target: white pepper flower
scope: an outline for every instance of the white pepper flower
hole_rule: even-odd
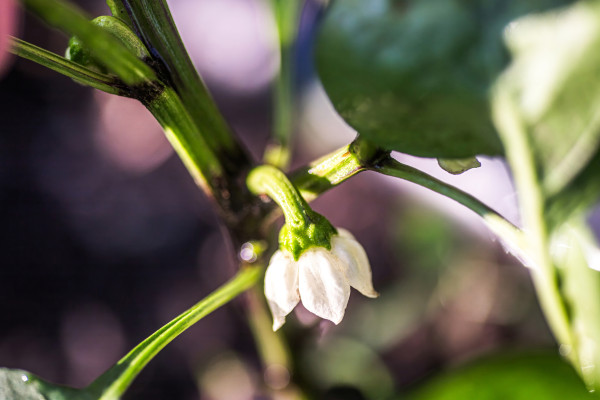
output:
[[[370,264],[363,248],[349,231],[338,228],[337,233],[331,236],[331,250],[318,246],[313,246],[303,251],[296,261],[291,253],[285,249],[276,251],[272,257],[265,276],[265,294],[273,316],[273,331],[278,329],[285,323],[285,318],[301,300],[305,308],[319,317],[330,320],[336,324],[342,321],[352,286],[367,297],[375,298],[379,294],[373,289]]]

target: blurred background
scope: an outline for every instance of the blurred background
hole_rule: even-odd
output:
[[[26,369],[50,381],[84,387],[148,335],[212,291],[234,273],[237,259],[222,234],[210,204],[196,187],[149,113],[134,100],[119,98],[86,88],[26,60],[13,60],[0,79],[0,366]],[[364,173],[319,198],[313,205],[335,225],[350,229],[364,246],[370,258],[379,299],[373,301],[352,293],[345,320],[338,326],[320,321],[299,306],[281,331],[293,354],[293,371],[264,370],[247,320],[249,298],[245,295],[201,321],[165,349],[138,378],[125,399],[208,399],[227,400],[293,398],[294,387],[301,386],[310,399],[397,399],[446,371],[501,352],[518,360],[506,364],[525,377],[529,370],[541,384],[552,379],[554,368],[561,380],[575,382],[571,368],[559,360],[557,348],[536,302],[528,271],[502,249],[474,215],[451,201],[408,183]],[[274,28],[267,0],[173,0],[169,2],[186,46],[222,111],[257,160],[270,137],[270,84],[279,67]],[[296,167],[352,141],[355,135],[334,113],[311,68],[311,45],[322,8],[309,0],[303,13],[297,61],[300,102],[293,163]],[[445,174],[434,161],[397,155],[399,159],[431,173],[475,195],[516,223],[515,193],[506,167],[500,160],[483,159],[481,168],[456,177]],[[68,39],[22,11],[17,36],[62,55]],[[102,0],[77,1],[92,16],[109,14]]]

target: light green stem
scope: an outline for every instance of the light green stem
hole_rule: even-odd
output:
[[[350,150],[351,145],[347,145],[329,154],[292,174],[291,179],[302,195],[307,201],[312,201],[324,192],[338,185],[359,172],[364,171],[366,168],[355,153]]]
[[[256,343],[258,352],[262,360],[264,367],[276,366],[285,368],[288,372],[292,373],[292,367],[290,357],[289,350],[281,334],[275,333],[272,329],[272,321],[265,304],[264,295],[259,287],[255,287],[247,293],[248,299],[248,318],[250,327]]]
[[[528,247],[531,251],[535,265],[533,265],[532,274],[535,287],[543,310],[556,338],[561,344],[572,345],[574,341],[565,304],[559,288],[558,274],[550,258],[549,243],[546,224],[544,217],[544,201],[528,137],[521,122],[515,117],[520,114],[514,107],[509,94],[498,90],[495,94],[493,116],[506,148],[507,159],[512,168],[516,185],[524,227],[527,233]]]
[[[290,140],[295,123],[294,57],[300,11],[302,2],[298,0],[271,0],[271,7],[274,13],[279,42],[280,62],[279,71],[274,83],[273,94],[273,117],[272,122],[274,143],[268,147],[265,153],[265,161],[280,168],[287,168],[290,158]]]
[[[92,71],[78,64],[58,55],[17,38],[12,38],[12,46],[11,51],[18,56],[37,63],[73,79],[82,84],[90,86],[108,93],[124,95],[124,87],[119,87],[118,82],[112,77]]]
[[[117,400],[126,390],[144,367],[169,343],[183,332],[201,319],[228,302],[257,283],[262,274],[262,267],[247,267],[241,271],[232,279],[198,303],[177,317],[157,331],[137,346],[110,369],[102,375],[87,388],[85,391],[99,400]]]
[[[397,177],[422,186],[456,201],[482,217],[487,226],[510,246],[511,250],[522,250],[525,239],[521,230],[508,221],[498,213],[471,195],[460,190],[421,171],[390,158],[388,158],[375,167],[371,168],[371,170],[387,175]],[[519,255],[526,257],[530,256],[526,252]]]
[[[375,167],[371,168],[371,170],[387,175],[397,177],[412,182],[441,194],[456,201],[470,209],[479,215],[484,217],[491,214],[499,215],[498,213],[471,195],[464,192],[419,170],[407,165],[401,163],[391,158],[389,158]]]
[[[309,222],[312,211],[309,206],[283,172],[273,166],[267,165],[262,165],[253,169],[248,175],[246,182],[248,187],[253,194],[258,195],[266,194],[278,204],[283,211],[286,223],[292,227],[301,227],[306,226]]]

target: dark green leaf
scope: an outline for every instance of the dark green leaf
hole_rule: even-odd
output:
[[[0,399],[5,400],[92,400],[82,391],[77,389],[51,384],[26,371],[21,370],[0,368]]]
[[[391,0],[336,0],[332,5],[321,28],[317,46],[316,58],[319,75],[326,91],[340,115],[364,137],[385,148],[421,156],[444,158],[465,158],[479,154],[498,155],[504,151],[492,124],[489,109],[488,93],[495,80],[508,63],[508,57],[502,45],[502,29],[512,20],[521,15],[566,3],[568,0],[502,0],[480,1],[438,0],[406,1]]]

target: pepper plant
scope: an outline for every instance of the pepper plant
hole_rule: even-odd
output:
[[[592,392],[600,385],[600,252],[585,218],[599,197],[600,73],[600,7],[597,1],[547,0],[543,1],[375,0],[332,0],[328,6],[316,42],[316,65],[324,87],[336,110],[358,132],[355,141],[297,170],[289,171],[291,135],[296,115],[293,59],[302,0],[270,0],[279,38],[280,70],[274,83],[272,137],[261,161],[253,159],[219,110],[186,52],[165,0],[106,0],[112,14],[93,19],[65,0],[21,0],[25,8],[52,27],[71,37],[64,57],[17,38],[12,38],[12,53],[72,78],[75,82],[115,95],[137,99],[152,113],[198,187],[210,198],[235,250],[242,251],[238,273],[224,285],[148,337],[90,385],[81,389],[59,387],[22,370],[0,370],[1,398],[38,399],[119,399],[144,367],[173,339],[211,312],[260,283],[266,271],[265,292],[276,330],[299,301],[314,314],[340,324],[352,286],[373,299],[378,295],[371,281],[371,266],[361,245],[344,228],[337,228],[310,207],[309,202],[360,173],[382,174],[418,184],[457,202],[478,214],[505,247],[529,267],[540,305],[563,353]],[[513,173],[522,221],[518,227],[471,195],[395,159],[393,151],[438,159],[441,167],[454,174],[479,166],[476,155],[504,157]],[[277,218],[283,212],[285,224],[276,237]],[[262,333],[282,346],[280,334]]]

